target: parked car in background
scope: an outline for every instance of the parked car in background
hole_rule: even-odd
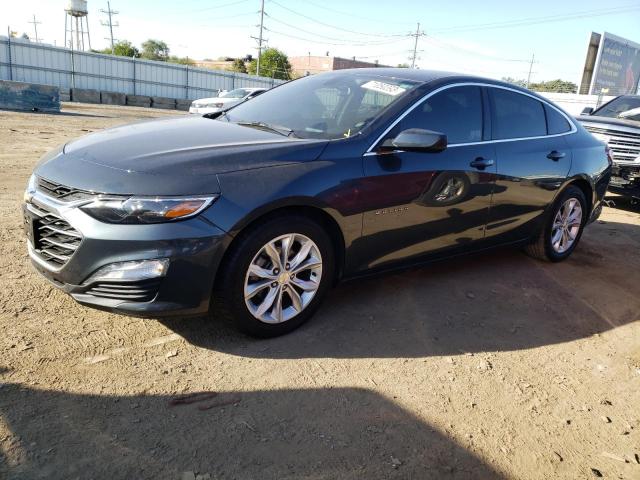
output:
[[[640,95],[624,95],[615,98],[597,109],[586,108],[578,118],[585,128],[597,138],[606,143],[610,149],[613,160],[612,176],[609,188],[613,193],[640,200]]]
[[[275,336],[292,330],[311,317],[334,282],[504,245],[520,245],[538,259],[558,262],[572,255],[586,226],[599,216],[611,169],[605,145],[586,132],[578,122],[548,100],[525,89],[485,78],[422,70],[375,68],[336,71],[302,78],[277,87],[230,110],[203,116],[188,116],[127,125],[87,135],[46,154],[38,164],[25,191],[24,220],[29,254],[35,269],[82,304],[132,315],[189,315],[209,312],[230,318],[240,330],[259,336]]]
[[[197,114],[204,114],[215,113],[229,108],[259,95],[268,90],[264,88],[240,88],[221,93],[218,97],[205,98],[193,101],[189,110],[190,113]]]

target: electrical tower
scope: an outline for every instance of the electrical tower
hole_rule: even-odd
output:
[[[35,13],[33,16],[33,21],[27,22],[34,25],[35,39],[36,43],[39,43],[39,39],[37,29],[37,25],[43,23],[36,20],[36,18]]]
[[[105,38],[105,40],[110,40],[111,48],[111,53],[114,54],[114,44],[113,27],[118,27],[120,23],[113,23],[113,16],[119,14],[119,12],[112,10],[110,6],[110,2],[107,2],[108,7],[107,10],[101,9],[100,12],[108,15],[108,21],[101,21],[101,25],[109,27],[109,34],[110,34],[109,38]]]
[[[259,76],[260,74],[260,64],[261,58],[260,60],[261,55],[263,42],[266,42],[266,39],[263,38],[264,22],[265,11],[264,10],[264,0],[261,0],[260,18],[259,33],[259,37],[252,36],[250,37],[258,42],[258,55],[256,65],[256,75]]]
[[[418,41],[420,37],[426,36],[427,35],[423,32],[425,31],[420,31],[420,23],[418,23],[417,26],[416,32],[408,35],[415,38],[413,52],[412,57],[410,57],[411,61],[411,69],[415,68],[416,58],[417,60],[418,46]]]

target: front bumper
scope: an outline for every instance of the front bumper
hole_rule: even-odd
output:
[[[40,228],[40,216],[33,220],[33,211],[41,213],[45,211],[72,227],[74,232],[81,234],[81,240],[73,253],[60,264],[49,262],[32,232],[28,236],[28,251],[34,267],[54,285],[70,295],[81,304],[100,309],[140,316],[183,315],[195,315],[207,312],[216,272],[229,239],[226,233],[201,216],[177,222],[145,225],[113,225],[97,221],[71,203],[60,202],[37,191],[23,207],[26,229],[30,222]],[[87,283],[91,275],[104,266],[115,262],[168,258],[170,263],[165,276],[141,281],[103,281]]]
[[[634,165],[614,164],[608,190],[612,192],[623,196],[635,198],[640,198],[640,165]]]

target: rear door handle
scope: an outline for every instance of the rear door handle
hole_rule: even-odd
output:
[[[470,166],[477,169],[482,170],[494,164],[494,161],[491,159],[486,159],[482,157],[478,157],[470,163]]]
[[[552,160],[557,161],[566,156],[566,154],[562,152],[559,152],[555,150],[553,151],[551,151],[546,157]]]

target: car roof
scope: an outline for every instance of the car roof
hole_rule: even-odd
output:
[[[494,79],[473,75],[447,71],[431,70],[425,70],[406,68],[391,68],[382,67],[378,68],[360,68],[337,70],[321,74],[319,75],[334,74],[338,74],[351,75],[355,73],[360,73],[368,75],[400,79],[418,82],[424,85],[437,81],[444,80],[448,80],[452,82],[474,82],[499,86],[522,92],[536,97],[548,103],[552,103],[548,99],[532,91],[514,84]]]

